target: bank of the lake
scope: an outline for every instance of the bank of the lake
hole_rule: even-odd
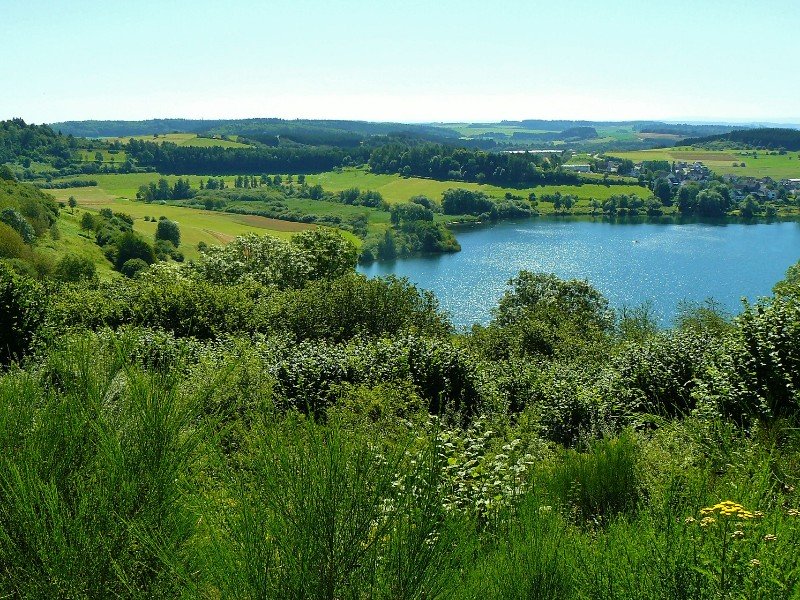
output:
[[[459,227],[456,234],[463,250],[459,253],[384,261],[360,266],[358,270],[370,276],[394,275],[407,277],[420,287],[432,290],[458,326],[489,320],[491,309],[504,291],[507,280],[522,269],[554,273],[563,278],[587,279],[605,294],[616,308],[650,302],[655,313],[666,325],[677,312],[680,301],[701,302],[711,297],[731,312],[739,312],[742,296],[752,300],[770,293],[772,287],[800,257],[800,222],[789,221],[770,223],[718,222],[631,221],[625,222],[586,218],[540,218]]]

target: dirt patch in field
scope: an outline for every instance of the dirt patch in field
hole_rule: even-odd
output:
[[[691,161],[716,161],[720,162],[733,161],[741,160],[737,156],[723,152],[687,152],[678,151],[670,153],[676,160]]]
[[[236,222],[251,226],[275,231],[292,232],[297,232],[314,228],[315,226],[310,224],[279,220],[255,215],[242,215],[231,219]]]
[[[236,237],[231,235],[225,234],[214,230],[204,229],[204,231],[222,243],[226,244],[232,241]]]

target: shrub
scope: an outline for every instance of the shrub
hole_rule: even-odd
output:
[[[116,262],[117,270],[121,271],[124,264],[131,259],[139,259],[148,265],[152,264],[156,260],[152,246],[138,235],[132,232],[125,232],[118,240],[116,244],[117,249]]]
[[[140,258],[132,258],[124,262],[119,271],[128,278],[134,278],[141,272],[147,270],[149,267],[148,263]]]
[[[67,254],[60,259],[55,268],[54,273],[54,277],[60,281],[69,282],[77,282],[83,280],[93,280],[96,276],[96,264],[90,259],[81,255],[71,254]]]
[[[35,338],[45,318],[45,296],[40,285],[31,279],[16,274],[7,265],[0,263],[0,332],[0,364],[6,364],[11,361],[23,358],[32,348]]]

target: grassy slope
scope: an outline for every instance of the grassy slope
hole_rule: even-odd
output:
[[[786,155],[768,154],[764,152],[757,152],[757,158],[753,158],[752,152],[738,150],[718,151],[706,150],[683,147],[661,149],[632,152],[611,152],[612,155],[630,159],[634,161],[650,160],[687,161],[700,161],[707,165],[711,170],[719,174],[732,174],[744,176],[762,177],[769,176],[776,180],[787,178],[800,178],[800,153],[787,153]],[[733,167],[733,162],[745,162],[746,167]]]
[[[45,254],[50,256],[54,262],[66,253],[77,254],[89,258],[96,264],[98,274],[102,280],[110,278],[114,272],[111,264],[105,257],[102,250],[87,233],[80,228],[79,220],[82,214],[80,210],[71,212],[67,209],[62,209],[58,218],[57,227],[61,237],[57,240],[53,240],[50,236],[43,236],[37,244],[37,248]]]
[[[228,242],[236,236],[248,233],[267,234],[282,238],[291,237],[292,233],[313,227],[309,225],[250,216],[229,214],[170,205],[148,204],[109,194],[104,188],[98,187],[51,190],[59,200],[65,200],[73,194],[79,203],[75,215],[79,219],[81,210],[98,211],[103,208],[110,208],[117,212],[124,212],[134,217],[134,229],[152,240],[155,233],[156,222],[144,221],[145,215],[156,218],[164,216],[179,223],[181,234],[181,242],[180,249],[188,259],[198,256],[197,244],[202,241],[210,245]]]
[[[210,147],[239,148],[249,147],[249,145],[230,140],[203,138],[198,137],[197,134],[189,133],[173,133],[160,135],[156,139],[152,136],[134,136],[118,138],[107,138],[108,142],[118,141],[121,143],[125,143],[130,139],[154,142],[158,143],[169,142],[182,146]]]

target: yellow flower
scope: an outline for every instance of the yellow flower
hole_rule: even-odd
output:
[[[694,517],[690,516],[686,518],[684,522],[686,524],[690,524],[696,522],[696,520]]]
[[[763,539],[765,540],[763,541],[769,542],[777,540],[777,536],[773,534],[766,534]]]
[[[734,539],[740,539],[744,537],[744,532],[740,530],[735,530],[730,536]]]
[[[751,559],[749,562],[750,565],[754,567],[756,567],[761,566],[761,562],[757,559]]]
[[[795,517],[800,516],[800,510],[796,509],[792,508],[794,509],[789,509],[787,512],[788,515],[791,516]]]
[[[707,527],[707,526],[716,522],[716,519],[712,517],[708,516],[702,519],[700,523],[701,527]]]

